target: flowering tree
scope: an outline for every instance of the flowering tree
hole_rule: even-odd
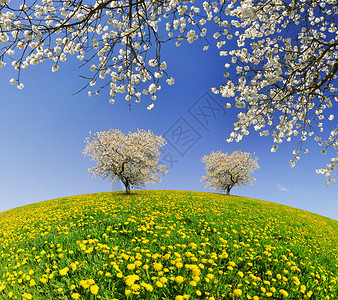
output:
[[[87,174],[92,174],[96,177],[100,177],[107,178],[113,182],[120,181],[125,185],[127,195],[130,194],[130,187],[140,188],[151,182],[161,182],[158,173],[166,174],[167,171],[164,165],[159,165],[160,153],[159,149],[167,143],[162,136],[158,136],[150,131],[140,130],[138,128],[137,132],[129,132],[126,136],[119,129],[111,129],[108,131],[103,131],[92,134],[85,140],[86,144],[83,154],[91,156],[93,161],[97,161],[97,166],[89,169]]]
[[[220,151],[213,152],[208,155],[203,156],[201,160],[206,165],[205,168],[207,175],[201,177],[201,182],[207,181],[206,187],[222,192],[226,191],[226,194],[229,195],[230,191],[233,187],[239,187],[243,185],[250,184],[256,181],[254,178],[250,177],[250,173],[259,168],[258,161],[257,163],[258,158],[247,152],[235,151],[229,155]]]
[[[322,148],[323,155],[330,148],[336,153],[338,146],[338,126],[324,137],[324,121],[333,120],[334,116],[330,111],[337,100],[336,75],[338,68],[338,30],[337,22],[338,0],[230,0],[196,2],[192,0],[90,0],[86,1],[80,0],[28,0],[24,1],[0,0],[0,68],[9,62],[17,71],[17,76],[9,81],[22,90],[21,72],[27,67],[49,60],[53,62],[52,71],[56,71],[72,55],[76,55],[82,67],[86,67],[92,72],[83,75],[87,80],[83,89],[89,88],[88,95],[97,94],[106,87],[110,92],[110,103],[114,103],[116,94],[122,93],[130,106],[133,99],[138,103],[144,96],[151,97],[147,109],[152,109],[163,79],[171,86],[175,81],[166,71],[167,65],[160,51],[166,43],[173,42],[178,46],[186,41],[191,44],[198,39],[204,40],[203,50],[208,50],[210,40],[214,41],[225,61],[225,81],[221,86],[212,88],[213,92],[231,100],[225,105],[230,108],[233,104],[241,110],[228,141],[240,141],[252,127],[262,135],[272,135],[274,143],[272,151],[277,150],[279,142],[290,141],[292,137],[298,141],[291,166],[300,159],[300,153],[309,151],[302,145],[311,136]],[[334,180],[335,168],[338,162],[338,155],[334,154],[327,167],[316,171],[328,177],[327,185]],[[235,37],[237,43],[226,44]]]

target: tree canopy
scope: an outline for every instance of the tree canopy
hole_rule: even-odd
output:
[[[135,132],[130,132],[126,135],[121,131],[117,129],[111,129],[108,131],[103,130],[92,135],[85,140],[86,144],[83,154],[91,156],[93,161],[97,161],[97,166],[88,169],[88,174],[92,174],[96,177],[100,177],[107,178],[113,182],[120,181],[125,185],[126,193],[130,194],[131,187],[141,188],[150,182],[156,183],[161,181],[158,175],[160,173],[166,174],[167,171],[164,165],[159,165],[160,153],[160,148],[165,145],[166,141],[162,136],[157,136],[152,131],[138,130]]]
[[[206,187],[214,189],[221,192],[225,191],[228,196],[232,188],[254,183],[257,180],[249,175],[259,168],[258,162],[258,158],[247,152],[236,151],[230,154],[216,151],[202,157],[202,162],[206,164],[205,169],[207,175],[201,178],[201,182],[207,182]]]

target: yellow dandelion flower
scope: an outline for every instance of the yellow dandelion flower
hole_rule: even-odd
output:
[[[234,291],[233,289],[233,293],[235,296],[239,296],[242,295],[242,290],[240,289],[235,289]]]
[[[125,280],[126,285],[131,286],[134,284],[135,280],[132,276],[133,275],[130,275],[126,277]]]
[[[197,290],[196,289],[196,293],[199,297],[200,296],[202,295],[201,291]]]
[[[66,267],[64,268],[60,270],[59,269],[59,274],[62,276],[66,275],[69,270],[69,269],[70,268]]]
[[[138,260],[137,259],[134,263],[135,267],[136,265],[137,267],[142,265],[142,262]]]
[[[237,273],[240,277],[243,277],[244,275],[244,273],[240,271]]]
[[[156,286],[160,288],[164,287],[163,286],[163,283],[160,281],[156,281]]]
[[[169,280],[167,278],[163,277],[161,277],[160,280],[162,283],[165,283]]]
[[[293,276],[292,279],[293,279],[295,284],[298,285],[300,284],[299,278],[297,276]]]
[[[96,285],[92,285],[90,288],[91,293],[95,295],[98,293],[99,289],[100,288]]]
[[[302,293],[305,293],[306,287],[305,285],[301,285],[300,289]]]
[[[131,286],[131,290],[136,291],[138,291],[140,289],[140,285],[136,284],[134,284]]]
[[[253,296],[253,298],[251,299],[255,300],[259,300],[259,297],[257,296]]]
[[[125,295],[127,296],[131,294],[133,292],[131,290],[127,289],[125,291]]]
[[[132,270],[134,270],[136,266],[134,265],[136,264],[128,264],[127,267],[127,269]]]
[[[184,300],[184,297],[180,295],[179,295],[175,297],[175,300]]]
[[[189,246],[190,247],[194,249],[198,248],[197,247],[197,244],[193,243],[190,243]]]
[[[142,268],[146,270],[150,269],[149,268],[149,265],[145,264],[145,266],[144,264]]]
[[[191,281],[188,283],[192,286],[196,286],[197,284],[197,282],[195,281]]]
[[[177,276],[175,279],[177,283],[182,283],[184,280],[185,279],[181,276]]]
[[[78,293],[74,293],[71,295],[72,299],[80,299],[80,294]]]
[[[147,291],[151,291],[149,292],[153,291],[153,288],[151,284],[149,284],[143,283],[143,285]]]
[[[31,286],[35,286],[36,284],[35,280],[33,279],[31,279],[29,285]]]
[[[90,285],[87,280],[81,280],[80,282],[80,286],[81,286],[86,289],[90,286]]]
[[[45,283],[47,282],[47,280],[44,276],[44,278],[42,278],[41,277],[40,282]]]
[[[265,295],[268,297],[272,297],[273,294],[271,292],[267,292]]]
[[[163,266],[161,263],[153,263],[153,266],[156,271],[158,271],[162,270]]]

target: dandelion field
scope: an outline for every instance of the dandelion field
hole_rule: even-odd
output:
[[[129,197],[120,192],[102,193],[67,197],[28,205],[0,213],[0,299],[36,299],[40,300],[55,299],[173,299],[177,300],[192,299],[338,299],[338,221],[297,209],[273,203],[241,197],[209,193],[182,191],[157,191],[134,191]]]

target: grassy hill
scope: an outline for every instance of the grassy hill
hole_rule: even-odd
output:
[[[92,194],[61,198],[28,205],[0,213],[0,299],[162,299],[292,299],[338,299],[338,221],[301,210],[273,203],[248,198],[209,193],[182,191],[135,191],[128,196],[118,192]]]

